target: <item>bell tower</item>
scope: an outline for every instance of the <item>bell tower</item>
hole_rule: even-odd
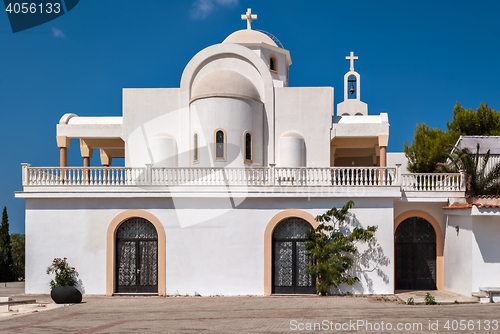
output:
[[[360,100],[360,75],[354,69],[354,61],[358,60],[358,56],[354,56],[354,52],[350,52],[350,55],[345,58],[350,61],[350,67],[349,71],[344,76],[344,101],[337,105],[337,116],[368,116],[368,111],[367,104]]]

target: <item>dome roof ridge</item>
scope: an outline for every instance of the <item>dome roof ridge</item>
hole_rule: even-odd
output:
[[[193,101],[201,98],[214,97],[219,97],[223,96],[227,97],[246,98],[261,102],[262,101],[258,90],[249,78],[240,73],[230,70],[224,69],[220,69],[209,73],[204,76],[198,81],[193,84],[191,95],[191,101]]]
[[[270,45],[275,47],[279,47],[274,40],[265,33],[255,30],[247,29],[243,29],[234,32],[227,37],[222,43],[233,43],[237,44],[256,43],[262,43]]]

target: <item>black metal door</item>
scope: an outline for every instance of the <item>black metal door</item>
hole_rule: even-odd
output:
[[[431,224],[423,218],[416,217],[412,217],[403,221],[396,230],[395,237],[395,290],[432,290],[436,289],[436,236],[435,231]]]
[[[158,242],[157,233],[154,225],[145,219],[141,218],[132,218],[123,223],[119,228],[116,235],[117,272],[116,277],[117,278],[116,289],[118,293],[154,293],[158,292]]]
[[[307,230],[313,227],[308,222],[299,218],[288,218],[280,223],[275,229],[273,233],[273,293],[284,294],[302,294],[315,293],[315,281],[311,275],[306,274],[308,263],[312,261],[311,257],[307,255],[305,248],[305,238]]]

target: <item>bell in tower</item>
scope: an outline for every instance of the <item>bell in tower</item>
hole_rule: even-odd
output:
[[[349,93],[350,93],[349,97],[350,99],[354,98],[355,100],[356,96],[355,94],[356,92],[356,77],[354,76],[350,76],[348,79],[348,86],[350,86]]]

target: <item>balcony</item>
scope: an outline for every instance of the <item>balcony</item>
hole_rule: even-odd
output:
[[[401,189],[408,192],[415,191],[421,192],[430,191],[465,191],[465,183],[463,183],[463,175],[458,173],[414,173],[410,174],[401,174]]]
[[[90,188],[151,187],[189,188],[235,186],[266,188],[280,187],[293,188],[303,187],[352,188],[396,187],[408,194],[415,193],[424,193],[463,192],[465,188],[462,174],[400,174],[399,167],[356,167],[300,168],[264,167],[248,168],[159,168],[148,166],[144,168],[116,167],[32,167],[28,164],[23,164],[23,185],[26,190],[40,188],[46,189],[56,187],[60,190],[65,189],[75,191],[79,188],[86,188],[87,192]]]

